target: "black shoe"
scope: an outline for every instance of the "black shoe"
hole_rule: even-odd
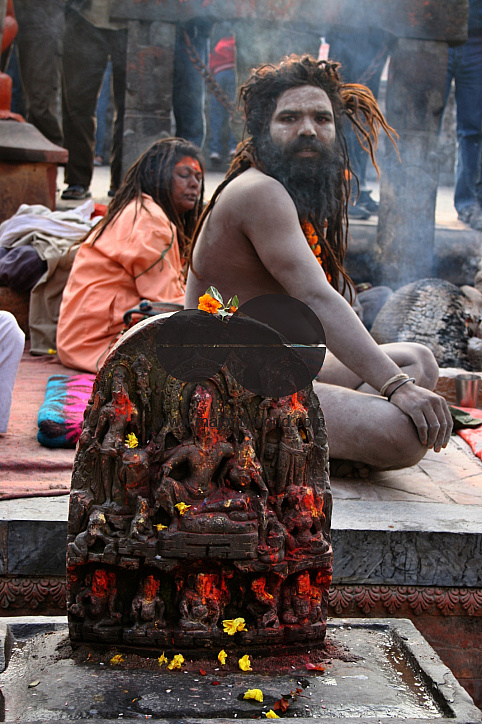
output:
[[[470,224],[473,215],[475,211],[475,205],[469,205],[462,208],[458,213],[458,219],[464,223],[468,225]]]
[[[358,204],[364,208],[373,215],[378,215],[379,211],[379,204],[371,196],[371,191],[361,191],[358,201]]]
[[[370,218],[370,212],[364,207],[358,204],[355,206],[348,206],[348,215],[351,219],[360,220],[366,220]]]
[[[482,231],[482,207],[478,204],[477,204],[470,219],[470,227],[475,230]]]
[[[63,192],[61,195],[61,200],[80,200],[85,199],[91,197],[91,192],[85,187],[81,185],[69,185]]]
[[[114,197],[116,193],[116,189],[110,188],[107,195],[112,198],[113,197]]]

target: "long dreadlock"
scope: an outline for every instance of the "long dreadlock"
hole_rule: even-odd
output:
[[[202,183],[201,194],[195,207],[181,216],[176,209],[173,203],[171,189],[172,175],[175,164],[184,156],[190,156],[198,160],[203,169],[203,163],[200,150],[194,145],[180,138],[166,138],[152,144],[128,170],[122,184],[108,208],[107,214],[95,228],[94,233],[90,232],[82,241],[88,238],[92,247],[102,235],[106,228],[114,222],[132,200],[137,200],[134,222],[140,208],[146,209],[143,194],[149,195],[160,206],[177,229],[177,235],[181,258],[188,258],[191,240],[203,206],[204,177]]]
[[[336,133],[336,146],[342,160],[342,170],[338,182],[337,195],[340,200],[338,207],[332,216],[326,220],[326,229],[320,228],[320,221],[313,216],[306,220],[311,222],[323,247],[324,269],[332,284],[338,290],[344,292],[347,285],[352,296],[352,285],[343,265],[348,242],[348,209],[352,177],[358,182],[351,169],[346,142],[343,132],[343,120],[345,116],[352,122],[356,136],[362,147],[367,150],[378,175],[379,171],[375,155],[380,129],[385,132],[394,145],[397,134],[387,123],[372,93],[367,87],[357,84],[344,84],[338,71],[340,63],[328,61],[318,61],[309,56],[290,55],[278,65],[267,64],[253,70],[250,77],[240,88],[239,98],[244,107],[248,139],[239,144],[234,158],[223,182],[219,185],[202,215],[195,232],[191,252],[190,264],[192,269],[192,253],[204,221],[210,212],[223,189],[234,179],[253,166],[267,173],[259,158],[258,145],[266,135],[279,98],[286,91],[298,86],[310,85],[324,90],[332,104]]]

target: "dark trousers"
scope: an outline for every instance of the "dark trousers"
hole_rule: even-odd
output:
[[[17,42],[19,64],[22,82],[27,100],[27,120],[34,125],[53,143],[62,146],[63,142],[61,126],[59,118],[59,102],[60,98],[62,41],[64,29],[64,0],[15,0],[14,7],[19,27]]]
[[[92,177],[95,145],[96,115],[97,100],[109,58],[112,63],[112,76],[115,114],[111,163],[111,188],[118,189],[122,181],[122,147],[125,104],[127,31],[104,29],[95,27],[74,10],[66,10],[63,61],[63,101],[62,105],[63,119],[64,143],[69,152],[69,159],[65,172],[65,182],[70,185],[79,185],[89,188]]]
[[[391,35],[380,29],[371,27],[360,30],[356,29],[334,29],[327,34],[327,40],[330,45],[330,59],[341,63],[340,72],[345,83],[360,83],[367,86],[377,99],[382,71],[389,53],[393,39]],[[358,178],[361,190],[365,186],[366,170],[368,155],[361,147],[353,130],[351,122],[346,121],[344,125],[344,131],[347,143],[352,170]]]

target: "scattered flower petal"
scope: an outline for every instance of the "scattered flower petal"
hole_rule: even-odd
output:
[[[259,689],[250,689],[245,692],[245,693],[243,698],[247,700],[249,699],[253,699],[257,701],[262,703],[263,701],[263,692]]]
[[[269,710],[268,712],[265,712],[265,716],[269,719],[280,718],[273,710]]]
[[[207,672],[203,669],[200,669],[199,671],[200,675],[205,676],[206,676]]]
[[[225,651],[223,650],[221,650],[218,654],[217,658],[222,665],[226,665],[225,664],[227,658],[227,655]]]
[[[184,663],[184,657],[180,654],[176,654],[173,658],[171,662],[169,663],[167,668],[170,670],[179,669],[181,668],[182,663]]]
[[[241,631],[246,630],[245,619],[240,617],[234,619],[228,620],[223,620],[224,632],[229,635],[233,635],[237,632]]]
[[[40,684],[40,680],[37,680],[33,681],[28,684],[28,688],[33,688],[39,685]]]
[[[245,655],[237,661],[240,669],[243,671],[250,671],[252,670],[251,665],[251,663],[249,655]]]
[[[308,670],[314,670],[318,671],[323,672],[325,671],[325,667],[321,664],[313,664],[309,662],[305,664],[305,668]]]
[[[110,663],[113,665],[117,665],[123,663],[124,661],[122,654],[117,654],[110,659]]]
[[[128,448],[136,448],[138,445],[138,439],[134,432],[131,432],[126,436],[125,443]]]
[[[165,525],[158,523],[160,524],[155,524],[154,526],[157,530],[158,531],[164,530],[168,528],[169,527]]]
[[[216,686],[218,686],[222,683],[218,681],[213,681],[212,680],[211,685]]]
[[[168,662],[168,660],[164,653],[164,651],[160,657],[158,657],[158,662],[159,666],[161,666],[166,663]]]
[[[174,507],[178,509],[180,515],[184,515],[187,510],[192,506],[190,505],[188,505],[183,502],[176,503]]]

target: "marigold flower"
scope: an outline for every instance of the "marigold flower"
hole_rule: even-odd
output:
[[[218,654],[217,658],[222,665],[226,665],[225,664],[227,658],[227,655],[225,651],[223,650],[221,650]]]
[[[262,703],[263,701],[263,692],[259,689],[250,689],[245,692],[245,693],[243,698],[247,700],[252,699]]]
[[[223,620],[224,632],[231,636],[235,634],[236,632],[246,630],[245,619],[240,617],[234,619],[228,620]]]
[[[243,671],[250,671],[252,670],[251,665],[251,663],[249,655],[245,655],[237,661],[240,669]]]
[[[113,665],[117,665],[123,663],[124,661],[122,654],[116,654],[118,655],[114,655],[110,660],[110,663]]]
[[[136,448],[138,445],[138,441],[137,436],[132,432],[127,435],[125,439],[125,443],[128,448]]]
[[[191,506],[192,505],[188,505],[183,502],[178,502],[174,507],[178,509],[180,515],[184,515],[186,512]]]
[[[222,305],[219,301],[214,298],[209,294],[207,293],[199,297],[199,301],[198,308],[199,310],[208,312],[212,314],[216,314],[219,309]]]
[[[161,524],[155,524],[154,526],[157,530],[158,531],[164,530],[168,528],[168,526]]]
[[[168,662],[168,660],[164,653],[164,651],[160,657],[158,657],[158,662],[159,666],[161,666],[166,663]]]
[[[178,654],[173,657],[172,661],[168,664],[167,668],[170,670],[179,669],[181,668],[182,663],[184,663],[184,657],[180,654]]]
[[[317,244],[312,248],[313,252],[315,255],[319,255],[321,252],[321,246],[318,244]]]
[[[262,712],[266,715],[264,716],[269,719],[280,718],[273,710],[269,710],[268,712]]]

